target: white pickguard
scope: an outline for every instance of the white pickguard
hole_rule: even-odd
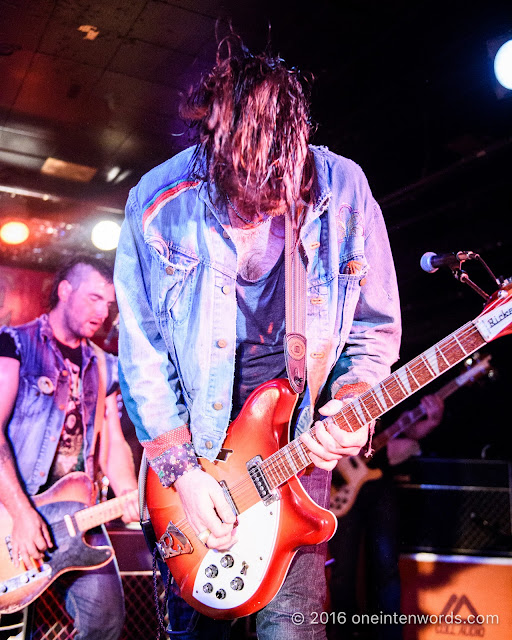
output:
[[[228,609],[240,606],[255,594],[268,570],[272,553],[276,540],[279,521],[280,504],[278,500],[266,506],[261,501],[239,515],[237,531],[238,542],[226,552],[209,550],[198,568],[194,584],[193,595],[196,600],[212,608],[221,609]],[[233,564],[230,568],[222,566],[221,561],[230,556],[233,560]],[[207,570],[213,567],[218,571],[216,576],[207,576]],[[233,588],[232,584],[242,585],[240,589]]]

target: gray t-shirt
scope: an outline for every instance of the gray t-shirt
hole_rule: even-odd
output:
[[[237,319],[236,323],[237,339],[233,400],[232,419],[237,416],[250,393],[261,384],[272,379],[286,377],[286,370],[283,341],[285,333],[285,273],[283,252],[274,267],[266,274],[255,282],[246,281],[239,275],[236,283],[237,307]]]

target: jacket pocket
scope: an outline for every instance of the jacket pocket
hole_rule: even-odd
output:
[[[361,288],[364,284],[366,275],[368,271],[368,266],[365,261],[364,257],[357,257],[341,263],[338,278],[338,297],[337,304],[336,331],[339,331],[338,358],[349,334],[353,321],[355,311],[361,292]]]
[[[156,277],[151,278],[152,282],[158,283],[158,290],[153,292],[153,308],[158,310],[159,315],[168,316],[174,324],[181,324],[188,318],[191,309],[195,287],[198,259],[170,248],[168,255],[162,255],[158,249],[152,246],[153,261],[152,268]]]
[[[54,376],[46,376],[42,371],[40,375],[26,375],[20,382],[20,387],[18,395],[22,399],[17,409],[17,414],[23,416],[23,419],[30,423],[29,417],[40,416],[44,411],[44,407],[51,407],[53,401],[49,401],[45,399],[46,396],[55,397],[57,381]],[[46,415],[43,419],[47,419]]]

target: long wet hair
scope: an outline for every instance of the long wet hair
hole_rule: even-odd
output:
[[[225,199],[227,195],[258,211],[284,201],[289,209],[303,202],[312,181],[312,162],[308,148],[310,129],[310,80],[295,69],[287,67],[282,59],[268,54],[252,55],[235,33],[231,32],[218,46],[216,64],[212,70],[189,95],[181,110],[182,116],[195,131],[198,145],[194,163],[195,174],[217,187],[220,197]]]

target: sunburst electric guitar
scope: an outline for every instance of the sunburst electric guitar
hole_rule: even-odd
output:
[[[213,462],[201,459],[202,468],[217,480],[238,515],[238,541],[227,553],[208,549],[198,538],[187,519],[175,488],[163,488],[155,472],[148,468],[145,486],[147,507],[155,533],[159,550],[181,590],[182,597],[195,609],[213,618],[230,619],[250,614],[264,607],[279,591],[295,553],[302,545],[312,545],[328,540],[335,532],[337,521],[333,513],[320,507],[307,496],[296,476],[311,464],[307,449],[298,438],[288,442],[289,427],[297,398],[285,380],[274,380],[263,384],[250,395],[237,419],[230,425],[220,459]],[[345,406],[338,414],[325,420],[332,420],[344,430],[354,431],[384,413],[493,339],[512,332],[512,281],[508,283],[491,297],[482,314],[441,341]]]
[[[337,518],[346,515],[354,503],[361,487],[367,482],[382,477],[382,471],[377,468],[368,468],[363,455],[361,452],[358,456],[340,458],[333,476],[333,484],[331,490],[330,509]],[[391,425],[374,437],[372,443],[374,452],[383,449],[389,441],[405,431],[427,415],[420,405],[413,409],[405,413]],[[438,390],[435,395],[444,400],[463,386],[473,382],[491,371],[491,356],[489,355],[476,363]],[[340,478],[341,482],[337,482],[336,476]]]
[[[86,531],[121,516],[127,503],[137,495],[137,489],[120,497],[90,506],[95,494],[92,483],[87,475],[81,472],[74,472],[65,476],[46,491],[33,498],[34,505],[47,523],[53,542],[53,548],[47,551],[43,560],[34,560],[32,566],[26,567],[22,561],[16,568],[11,559],[10,537],[12,532],[12,520],[4,506],[0,502],[0,613],[13,613],[28,605],[45,591],[58,576],[68,571],[78,569],[84,570],[97,568],[106,564],[113,558],[113,549],[108,546],[92,547],[84,541],[83,536]]]

